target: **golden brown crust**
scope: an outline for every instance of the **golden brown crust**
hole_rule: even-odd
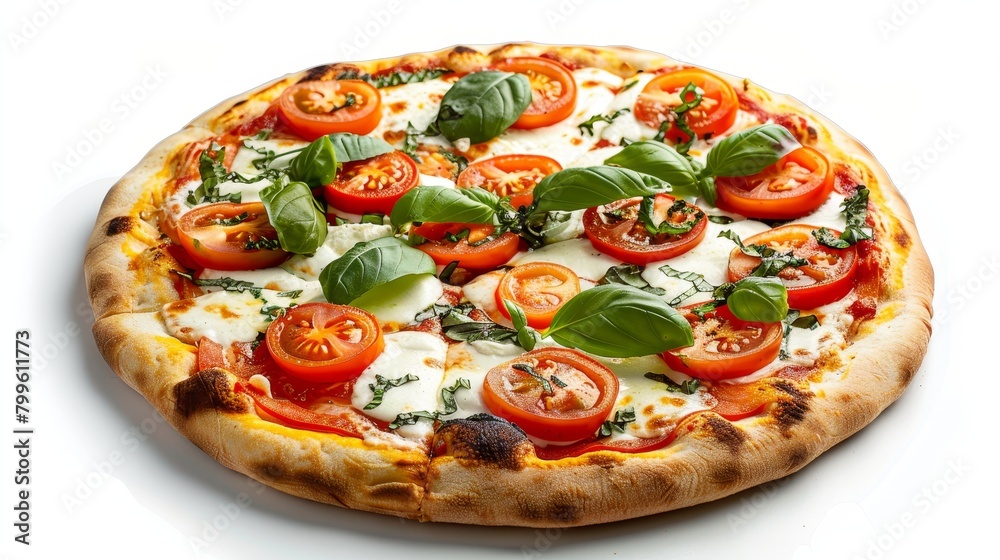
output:
[[[327,503],[424,520],[540,527],[586,525],[646,515],[710,501],[796,471],[826,450],[865,426],[901,394],[922,361],[930,334],[933,273],[906,204],[870,151],[827,120],[795,100],[732,77],[732,83],[772,112],[790,111],[806,117],[817,136],[807,138],[861,170],[879,212],[878,239],[888,256],[888,270],[876,317],[862,324],[841,357],[843,373],[808,382],[784,382],[782,399],[769,413],[733,422],[707,411],[686,422],[675,442],[660,450],[639,455],[604,451],[556,461],[541,461],[518,428],[494,422],[477,427],[472,420],[446,424],[436,436],[447,440],[449,452],[430,458],[424,449],[290,429],[259,418],[249,397],[233,392],[234,376],[223,370],[196,371],[195,349],[168,335],[157,312],[164,303],[178,299],[169,270],[177,266],[163,249],[153,214],[177,151],[188,142],[203,140],[259,115],[281,89],[302,79],[328,76],[349,67],[341,63],[292,74],[224,102],[195,119],[188,127],[160,143],[112,189],[102,206],[87,252],[85,274],[96,317],[94,335],[102,354],[116,372],[151,403],[177,429],[222,464],[289,493]],[[514,44],[482,47],[454,47],[437,52],[348,65],[370,74],[406,61],[419,67],[434,62],[464,73],[504,57],[545,54],[566,62],[603,68],[622,75],[678,63],[663,56],[622,47],[591,47]]]

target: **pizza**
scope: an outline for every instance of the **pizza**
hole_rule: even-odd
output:
[[[648,515],[713,500],[798,471],[818,455],[862,428],[901,395],[922,361],[930,334],[932,272],[907,206],[878,162],[860,143],[803,104],[750,82],[631,48],[509,44],[449,49],[382,60],[330,64],[286,76],[220,103],[156,146],[112,188],[101,208],[84,261],[97,345],[109,365],[179,431],[219,463],[287,493],[334,505],[427,521],[544,527],[588,525]]]

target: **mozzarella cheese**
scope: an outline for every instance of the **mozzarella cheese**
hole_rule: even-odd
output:
[[[531,262],[549,262],[559,264],[571,269],[581,278],[593,281],[597,281],[604,277],[608,268],[622,264],[619,260],[608,256],[595,249],[587,239],[570,239],[565,241],[545,246],[527,253],[513,261],[514,266]]]
[[[273,290],[260,290],[259,296],[252,290],[238,291],[217,291],[193,298],[176,301],[163,305],[162,312],[168,332],[173,336],[189,344],[196,344],[202,337],[206,337],[228,348],[235,342],[253,342],[259,334],[265,331],[277,310],[297,304],[302,296],[292,298]]]
[[[440,337],[427,333],[411,331],[403,331],[384,335],[385,349],[368,368],[364,370],[355,382],[351,400],[353,406],[362,411],[372,400],[374,393],[372,386],[377,384],[376,375],[391,381],[412,373],[418,380],[408,382],[385,391],[381,404],[364,412],[370,416],[382,421],[391,422],[401,414],[421,411],[434,412],[439,410],[439,394],[444,380],[448,346]],[[400,427],[396,432],[406,438],[424,438],[432,433],[432,421],[422,419],[413,424]]]
[[[345,254],[349,250],[359,243],[392,235],[392,227],[387,225],[362,223],[358,224],[349,223],[336,226],[330,225],[328,229],[328,235],[323,245],[312,255],[295,255],[281,265],[283,269],[302,278],[309,280],[315,280],[326,265]]]

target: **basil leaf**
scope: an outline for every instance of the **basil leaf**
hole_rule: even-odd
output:
[[[374,384],[369,384],[369,388],[373,391],[373,396],[371,402],[364,406],[362,410],[370,410],[378,407],[382,402],[384,395],[389,389],[401,386],[406,383],[419,380],[419,377],[409,372],[406,376],[388,379],[380,375],[376,374]]]
[[[626,168],[655,177],[670,184],[672,194],[679,198],[696,198],[700,193],[698,186],[698,177],[696,171],[688,159],[684,157],[673,148],[660,142],[652,141],[639,141],[628,145],[624,150],[606,160],[604,164],[618,166]]]
[[[344,255],[328,264],[322,271],[319,278],[326,300],[332,303],[346,304],[353,301],[374,287],[409,274],[434,274],[436,270],[435,263],[426,253],[408,246],[397,238],[388,237],[360,243],[351,248]]]
[[[714,292],[717,288],[705,280],[704,276],[698,273],[676,270],[668,265],[664,265],[658,268],[662,273],[668,277],[676,278],[693,283],[692,287],[670,300],[667,305],[676,306],[688,298],[700,292]]]
[[[667,391],[689,395],[694,394],[700,386],[700,381],[696,379],[690,379],[679,384],[675,382],[665,374],[652,372],[646,372],[643,377],[651,380],[663,383],[667,385]]]
[[[540,383],[544,392],[549,394],[553,394],[553,390],[549,381],[535,371],[531,365],[522,363],[516,363],[511,365],[512,369],[518,370],[528,374]]]
[[[431,412],[423,411],[408,412],[399,414],[389,425],[389,429],[396,429],[403,425],[411,425],[416,423],[418,419],[427,419],[432,421],[436,421],[442,416],[454,414],[458,409],[455,393],[460,389],[471,389],[471,382],[465,378],[459,378],[451,387],[443,387],[440,392],[441,400],[444,405],[444,410]]]
[[[309,187],[304,182],[292,182],[285,185],[277,183],[264,188],[260,191],[260,198],[264,205],[270,222],[277,232],[281,248],[292,253],[307,254],[315,252],[325,241],[328,231],[326,216],[319,207]]]
[[[682,199],[676,200],[667,211],[665,217],[659,224],[655,223],[656,218],[654,214],[655,197],[642,197],[638,211],[638,221],[643,224],[650,236],[663,235],[681,235],[691,231],[697,223],[704,218],[704,213],[695,206],[690,206]],[[684,221],[676,222],[672,218],[678,214],[685,216]],[[693,221],[687,219],[686,215],[694,215]]]
[[[612,284],[626,285],[642,290],[651,294],[661,296],[666,293],[664,289],[651,286],[642,276],[643,268],[634,264],[624,264],[610,267],[603,278],[599,281],[599,285]]]
[[[559,308],[546,334],[560,344],[605,357],[634,357],[655,354],[668,350],[693,344],[693,337],[688,321],[660,298],[633,287],[609,284],[582,291]]]
[[[621,433],[625,433],[625,425],[636,421],[634,407],[629,407],[615,412],[614,420],[605,421],[601,426],[598,432],[598,437],[607,437],[611,436],[613,431]]]
[[[708,215],[707,218],[711,222],[722,225],[727,225],[732,223],[736,220],[728,216],[722,215]]]
[[[392,145],[377,137],[365,136],[349,133],[335,133],[326,136],[330,141],[335,152],[337,161],[342,163],[367,159],[386,153],[395,151]]]
[[[528,78],[520,74],[488,70],[469,74],[457,81],[443,96],[436,123],[442,134],[452,142],[465,138],[474,144],[490,140],[498,136],[515,122],[532,102],[532,92]]]
[[[874,238],[872,228],[867,226],[867,208],[870,191],[863,185],[859,185],[855,194],[844,201],[841,206],[842,210],[846,217],[847,223],[847,227],[839,238],[850,245],[854,245],[860,241]]]
[[[463,194],[464,189],[436,186],[418,186],[405,193],[395,204],[390,215],[390,223],[398,230],[411,222],[450,222],[473,223],[490,223],[495,212],[493,207],[480,201],[472,196]]]
[[[479,187],[471,187],[467,188],[459,188],[457,192],[469,198],[492,208],[494,208],[500,203],[500,197],[499,197],[493,193]]]
[[[624,168],[608,166],[594,166],[581,168],[568,168],[546,176],[534,187],[533,194],[536,205],[535,212],[568,211],[581,210],[610,203],[619,200],[640,196],[650,196],[669,191],[669,185],[660,179]]]
[[[442,320],[442,333],[453,340],[472,342],[480,340],[515,343],[517,336],[517,331],[497,324],[491,321],[477,321],[456,310],[452,309]]]
[[[850,247],[851,243],[835,235],[828,229],[823,227],[822,227],[817,230],[813,230],[811,233],[819,244],[838,249],[844,249]]]
[[[537,341],[536,332],[527,325],[527,319],[523,310],[514,302],[504,299],[503,303],[509,314],[512,322],[517,332],[517,339],[520,346],[529,351],[533,349]]]
[[[776,278],[747,277],[736,282],[726,301],[730,310],[737,318],[747,321],[770,323],[782,321],[788,313],[787,290],[780,280]]]
[[[577,125],[580,131],[581,135],[595,136],[594,125],[599,122],[611,123],[620,116],[631,111],[629,108],[622,108],[608,114],[597,114],[592,116],[584,122]]]
[[[800,316],[800,311],[791,308],[783,320],[783,338],[779,352],[779,360],[787,360],[790,356],[788,349],[788,344],[789,336],[793,327],[797,328],[813,330],[819,326],[819,321],[815,315]]]
[[[764,245],[745,245],[737,234],[731,230],[724,230],[717,236],[727,238],[735,242],[743,253],[752,257],[760,258],[761,262],[751,271],[750,276],[759,277],[775,276],[785,268],[790,266],[794,267],[803,266],[809,264],[808,260],[797,257],[791,251],[781,253],[771,247]]]
[[[782,126],[775,124],[765,124],[734,133],[715,144],[708,154],[706,162],[706,172],[713,176],[746,176],[759,173],[785,155],[800,146],[797,140]]]
[[[329,137],[323,136],[311,143],[290,161],[287,169],[290,179],[304,183],[311,188],[317,188],[333,182],[340,165],[333,145]]]

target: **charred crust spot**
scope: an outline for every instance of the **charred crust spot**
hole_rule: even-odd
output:
[[[718,416],[713,415],[706,417],[704,425],[712,434],[716,441],[724,445],[731,454],[736,455],[743,445],[746,440],[746,436],[742,430],[727,420]]]
[[[895,233],[894,238],[895,241],[901,248],[906,249],[911,245],[911,239],[908,233],[905,230],[901,229]]]
[[[199,372],[174,386],[174,393],[178,410],[185,418],[202,409],[213,409],[227,412],[240,413],[248,411],[248,406],[245,400],[234,392],[230,386],[226,372],[218,368],[210,368]]]
[[[317,80],[322,79],[332,67],[332,65],[322,65],[320,66],[314,67],[306,71],[306,75],[300,80],[300,84],[302,82]]]
[[[619,454],[591,453],[582,455],[581,459],[587,464],[609,469],[621,464],[625,462],[625,458]]]
[[[809,409],[808,401],[812,393],[803,392],[792,383],[786,380],[779,380],[774,383],[774,387],[790,396],[790,400],[779,400],[772,411],[772,415],[784,431],[800,422],[804,419],[806,413]]]
[[[470,47],[462,45],[460,45],[453,48],[452,52],[458,54],[478,54],[479,51]]]
[[[291,476],[307,488],[318,490],[322,492],[334,502],[344,507],[349,507],[344,500],[344,496],[348,494],[348,489],[344,481],[336,476],[323,476],[308,472],[302,472],[300,473],[295,473]]]
[[[416,488],[411,484],[400,482],[394,482],[375,485],[370,488],[370,496],[381,501],[383,500],[390,503],[406,503],[414,500],[417,496]]]
[[[736,461],[728,461],[724,463],[715,465],[709,474],[712,481],[721,486],[726,487],[730,487],[738,485],[741,481],[743,472]]]
[[[241,99],[233,104],[231,108],[231,110],[236,108],[244,104],[249,100],[245,99]]]
[[[431,448],[436,448],[441,441],[447,444],[448,453],[457,459],[484,462],[506,469],[516,470],[520,468],[521,459],[533,448],[522,430],[506,420],[487,414],[477,414],[467,418],[448,421],[442,424],[435,435],[435,445]]]
[[[135,227],[135,220],[129,216],[119,216],[110,220],[107,225],[106,231],[106,235],[110,237],[116,235],[129,232]]]

